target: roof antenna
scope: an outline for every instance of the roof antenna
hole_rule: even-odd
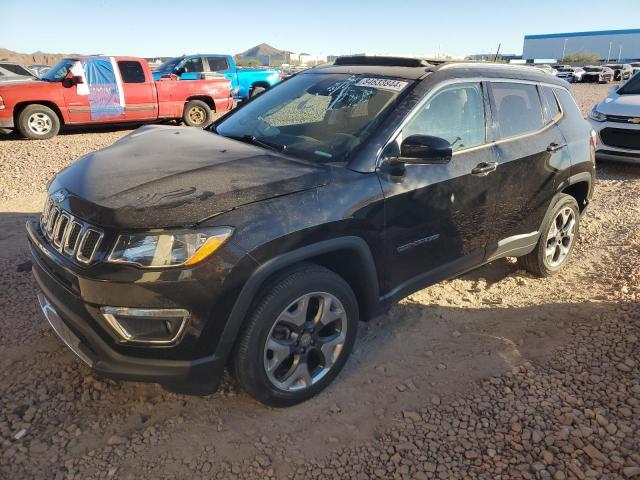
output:
[[[496,62],[500,51],[501,45],[501,43],[499,43],[496,53],[494,57],[494,62]]]

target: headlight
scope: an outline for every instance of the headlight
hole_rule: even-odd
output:
[[[607,116],[597,110],[597,106],[594,106],[590,113],[589,114],[589,118],[595,121],[599,122],[603,122],[607,120]]]
[[[180,266],[192,266],[205,259],[225,243],[234,230],[230,227],[215,227],[211,228],[177,230],[173,231],[149,232],[131,234],[120,234],[107,261],[116,263],[127,263],[149,268]]]

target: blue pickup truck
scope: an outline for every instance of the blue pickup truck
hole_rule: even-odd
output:
[[[198,54],[178,57],[170,59],[156,68],[153,74],[154,80],[158,80],[165,75],[178,75],[181,80],[190,80],[202,78],[203,73],[213,72],[223,75],[230,81],[233,95],[236,99],[243,99],[250,98],[270,88],[281,81],[281,75],[277,70],[264,68],[237,68],[235,61],[231,55]]]

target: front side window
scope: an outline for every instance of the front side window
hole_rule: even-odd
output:
[[[140,63],[136,61],[119,61],[118,65],[123,83],[145,83],[145,76],[144,72]]]
[[[454,151],[481,145],[485,142],[485,114],[482,90],[479,83],[467,83],[444,88],[427,101],[410,121],[403,130],[403,138],[413,135],[429,135],[446,139],[451,144]]]
[[[42,80],[52,82],[61,82],[66,76],[76,61],[72,59],[63,59],[54,65],[53,67],[40,77]]]
[[[311,160],[329,162],[344,162],[366,141],[411,82],[406,80],[368,75],[306,73],[295,76],[263,95],[257,97],[243,107],[230,114],[215,126],[215,132],[223,136],[246,141],[267,143],[292,155]]]
[[[543,109],[546,123],[553,121],[560,112],[558,104],[552,88],[544,86],[540,88],[540,90],[543,103]]]
[[[494,114],[496,134],[499,139],[511,137],[539,130],[543,125],[542,107],[536,86],[532,84],[491,82],[492,108]]]
[[[185,61],[182,65],[183,73],[198,73],[203,72],[203,63],[201,57],[193,57]]]

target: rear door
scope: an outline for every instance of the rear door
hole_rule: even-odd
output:
[[[155,96],[155,85],[152,78],[147,78],[143,67],[139,61],[131,60],[121,60],[117,62],[122,82],[125,101],[125,120],[130,121],[154,119],[158,117],[158,105]]]
[[[491,192],[495,185],[496,154],[493,146],[487,143],[483,88],[480,82],[464,82],[442,87],[433,93],[409,120],[392,147],[398,148],[403,138],[418,134],[437,136],[448,140],[452,145],[454,153],[451,161],[447,164],[406,165],[401,175],[381,170],[379,176],[385,196],[387,278],[390,283],[387,287],[392,297],[405,295],[416,289],[477,266],[484,259],[487,230],[493,208]]]
[[[492,115],[492,130],[498,158],[495,209],[487,247],[487,259],[498,257],[511,252],[516,254],[518,249],[524,249],[537,242],[537,233],[555,191],[558,171],[566,159],[566,142],[557,124],[561,112],[551,89],[541,91],[535,83],[508,81],[491,81],[489,90]]]

